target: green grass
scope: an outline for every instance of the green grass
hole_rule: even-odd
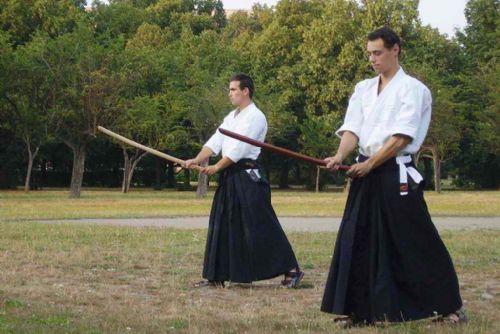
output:
[[[250,285],[232,285],[225,289],[193,289],[191,284],[200,279],[206,231],[58,224],[52,225],[18,222],[0,222],[0,333],[245,333],[334,333],[340,331],[332,321],[332,316],[318,311],[335,241],[336,233],[290,233],[289,237],[306,274],[301,290],[285,290],[278,288],[279,278]],[[454,261],[460,279],[462,296],[471,319],[470,323],[460,327],[433,324],[427,320],[378,328],[370,327],[350,329],[344,333],[495,333],[500,326],[499,308],[500,280],[500,230],[474,230],[470,231],[447,231],[442,234]]]
[[[69,199],[67,190],[57,190],[53,191],[34,191],[27,194],[21,191],[0,191],[0,220],[8,221],[21,220],[88,218],[113,218],[191,216],[208,216],[212,202],[213,192],[203,199],[197,199],[194,192],[190,192],[134,190],[127,194],[122,194],[117,190],[83,190],[81,199]],[[500,191],[480,192],[462,192],[454,191],[441,193],[427,192],[426,197],[431,214],[435,216],[500,216]],[[273,204],[278,216],[341,216],[345,205],[346,194],[330,192],[279,191],[275,190],[273,194]]]

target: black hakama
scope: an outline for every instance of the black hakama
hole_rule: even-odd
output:
[[[279,222],[272,206],[270,188],[267,181],[254,175],[254,179],[244,169],[257,168],[255,161],[244,159],[221,172],[219,184],[215,194],[210,216],[204,261],[203,278],[213,281],[227,281],[243,283],[272,278],[285,273],[298,266],[293,250]]]
[[[402,321],[415,320],[436,315],[447,315],[460,309],[462,305],[457,276],[448,252],[431,220],[423,195],[423,182],[419,185],[414,183],[410,185],[407,195],[400,195],[399,169],[394,157],[369,173],[366,177],[353,179],[349,193],[344,214],[338,234],[332,261],[321,307],[324,312],[350,316],[355,323],[382,321]],[[360,163],[368,158],[361,156]],[[415,166],[411,163],[405,166]]]

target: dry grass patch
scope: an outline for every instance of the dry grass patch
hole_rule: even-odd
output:
[[[292,233],[290,239],[306,275],[302,289],[288,290],[279,288],[279,278],[250,285],[232,285],[224,289],[193,289],[191,284],[200,279],[206,231],[99,226],[48,225],[20,222],[2,222],[0,228],[0,333],[265,333],[276,332],[333,333],[339,330],[332,322],[332,316],[320,312],[319,308],[335,238],[335,233]],[[379,328],[355,328],[345,333],[492,333],[500,326],[499,305],[500,230],[445,232],[443,238],[449,247],[459,273],[463,294],[471,320],[469,324],[460,328],[431,324],[428,320]]]

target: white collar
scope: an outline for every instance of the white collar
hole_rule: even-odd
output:
[[[251,107],[255,106],[254,102],[252,102],[244,108],[238,111],[238,108],[234,110],[234,117],[236,117],[240,115],[244,112],[250,109]]]

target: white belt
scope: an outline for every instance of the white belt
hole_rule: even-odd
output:
[[[396,161],[399,166],[400,182],[400,195],[408,195],[408,184],[407,175],[409,174],[412,179],[418,184],[424,179],[419,172],[413,167],[406,167],[405,163],[409,163],[413,160],[409,154],[404,156],[397,156]]]

